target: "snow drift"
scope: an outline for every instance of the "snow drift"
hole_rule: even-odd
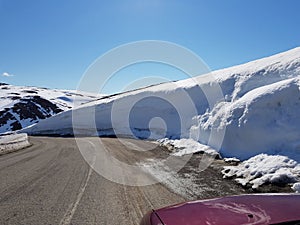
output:
[[[52,117],[24,130],[30,134],[71,134],[94,135],[123,135],[155,139],[167,137],[171,139],[190,138],[219,150],[224,157],[236,157],[243,160],[260,153],[279,154],[285,155],[295,160],[300,160],[300,128],[300,48],[296,48],[289,51],[234,67],[215,71],[210,74],[181,81],[167,83],[103,98],[99,100],[73,110]],[[224,97],[221,97],[215,93],[218,87],[222,90]]]

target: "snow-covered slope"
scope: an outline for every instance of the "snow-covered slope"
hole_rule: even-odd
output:
[[[26,87],[16,86],[0,83],[0,133],[18,130],[35,123],[42,119],[47,118],[63,111],[71,109],[75,103],[73,103],[76,95],[76,105],[97,99],[99,96],[87,93],[82,93],[74,91],[64,90],[53,90],[44,88],[32,87]]]
[[[74,110],[72,119],[72,111],[65,112],[41,122],[37,125],[24,130],[31,134],[72,134],[74,123],[77,133],[92,135],[122,134],[145,138],[188,138],[192,137],[201,143],[209,145],[220,150],[222,155],[229,157],[237,157],[241,159],[246,159],[259,153],[281,153],[299,161],[300,149],[300,90],[300,48],[296,48],[289,51],[234,67],[215,71],[209,74],[191,79],[163,84],[104,98]],[[224,99],[215,95],[216,84],[210,81],[213,76],[223,91]],[[217,145],[224,134],[224,139],[221,146]],[[207,97],[215,99],[207,101]],[[215,135],[211,136],[213,129]]]

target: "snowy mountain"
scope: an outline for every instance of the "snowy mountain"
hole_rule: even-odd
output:
[[[61,90],[52,90],[44,88],[30,87],[24,87],[9,85],[4,83],[0,83],[0,133],[18,130],[61,112],[71,109],[74,105],[75,95],[76,97],[76,104],[79,104],[95,100],[98,96],[86,93],[79,93],[75,91]]]
[[[76,134],[97,135],[127,135],[136,137],[157,139],[166,137],[171,139],[190,138],[212,147],[218,149],[223,156],[244,159],[249,158],[260,153],[279,153],[300,161],[300,127],[300,48],[296,48],[286,52],[240,65],[216,71],[209,74],[181,81],[167,83],[108,97],[89,103],[72,111],[61,113],[24,130],[30,134],[73,134],[74,125]],[[217,87],[221,87],[224,97],[220,97],[216,92]]]

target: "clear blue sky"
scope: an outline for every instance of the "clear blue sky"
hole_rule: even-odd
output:
[[[197,0],[109,0],[105,1],[61,0],[0,0],[0,70],[1,76],[4,72],[15,75],[11,77],[0,76],[0,81],[18,85],[29,85],[56,88],[75,89],[81,77],[91,62],[107,51],[119,45],[134,41],[145,40],[161,40],[173,42],[188,48],[200,56],[212,70],[218,69],[242,63],[300,46],[300,0],[218,0],[209,0],[205,1]],[[108,92],[118,91],[112,87]],[[177,79],[176,74],[173,79]]]

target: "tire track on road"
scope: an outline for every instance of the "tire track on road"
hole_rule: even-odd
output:
[[[92,166],[89,167],[89,170],[86,179],[84,183],[80,189],[76,199],[69,207],[59,224],[60,225],[67,225],[71,224],[71,221],[75,213],[80,202],[85,191],[92,174],[93,170],[92,167],[93,167],[95,163],[96,157],[93,158]],[[91,141],[87,140],[88,143],[92,145],[92,146],[95,151],[95,146]]]

